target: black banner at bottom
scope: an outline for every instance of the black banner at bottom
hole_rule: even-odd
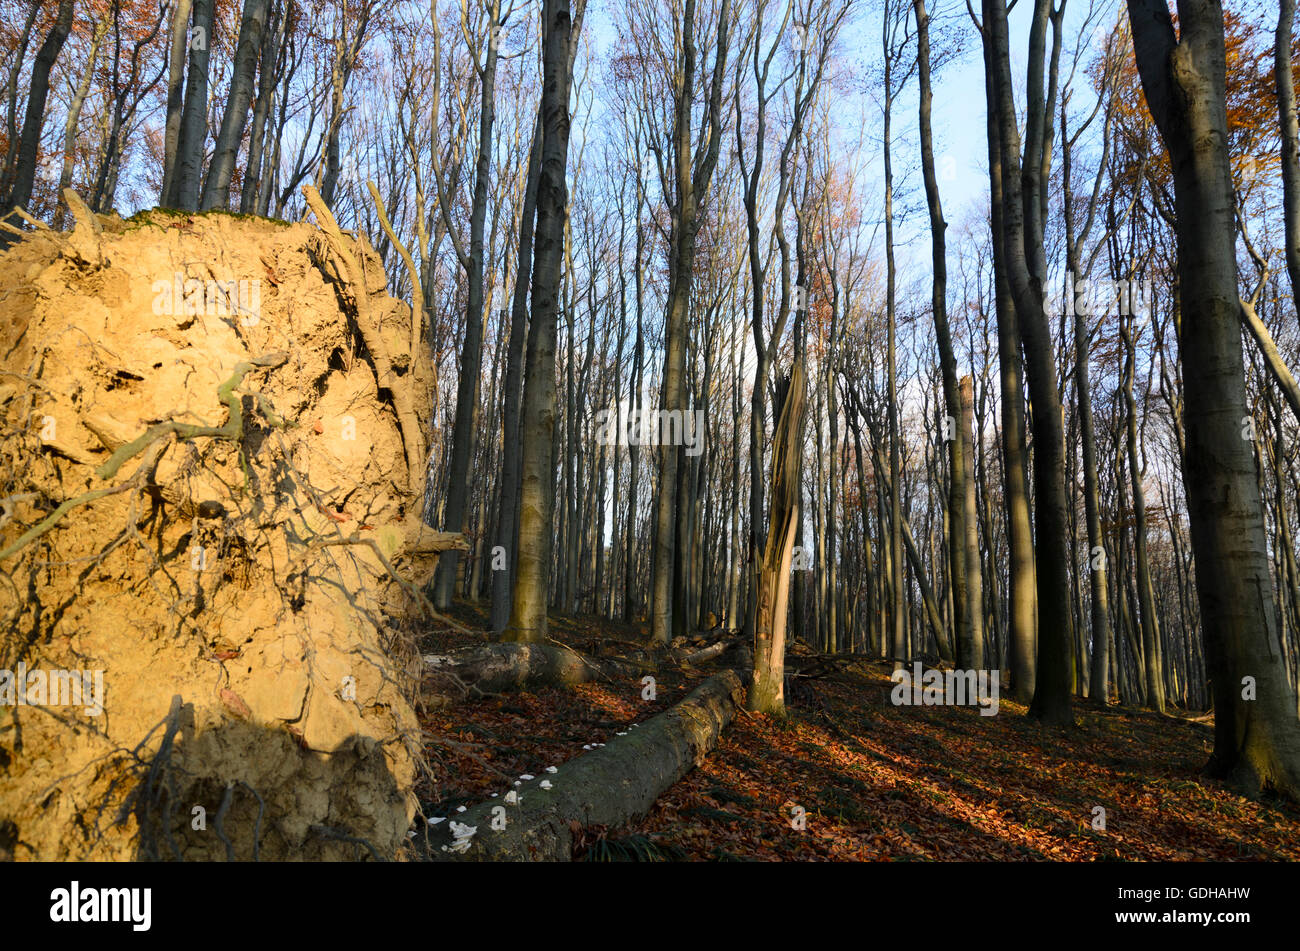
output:
[[[217,940],[279,934],[345,940],[352,936],[371,940],[397,922],[444,931],[458,922],[520,930],[519,940],[581,924],[641,922],[648,932],[683,937],[683,915],[691,919],[690,940],[736,930],[736,912],[761,901],[766,909],[810,923],[863,912],[920,928],[996,922],[1019,930],[1040,923],[1083,935],[1102,933],[1184,934],[1189,928],[1229,939],[1259,925],[1274,928],[1295,921],[1296,879],[1293,867],[1273,864],[922,864],[822,865],[730,864],[726,866],[653,864],[614,870],[591,862],[542,868],[531,865],[317,864],[15,864],[0,866],[0,885],[6,898],[6,936],[12,940],[39,933],[74,935],[113,934],[127,941],[157,937],[193,939],[208,931]]]

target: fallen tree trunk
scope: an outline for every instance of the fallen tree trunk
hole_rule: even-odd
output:
[[[635,662],[590,657],[573,650],[548,644],[520,643],[490,644],[439,655],[433,654],[424,657],[426,671],[421,693],[427,705],[436,708],[451,705],[457,702],[540,686],[564,686],[642,674],[643,666]]]
[[[1300,420],[1300,388],[1281,355],[1267,327],[1259,317],[1252,302],[1240,299],[1240,320],[1248,329],[1272,377],[1298,420]]]
[[[424,655],[425,676],[421,692],[427,706],[437,709],[464,701],[543,686],[569,686],[589,682],[607,682],[653,674],[665,664],[699,664],[721,657],[734,642],[723,641],[700,650],[674,650],[651,653],[638,651],[621,658],[600,657],[583,654],[570,648],[550,644],[510,642],[468,648],[445,654]]]
[[[645,815],[659,796],[710,753],[744,701],[745,687],[741,674],[728,669],[708,679],[676,706],[610,739],[607,745],[562,764],[554,774],[543,773],[515,787],[516,802],[503,797],[489,800],[428,829],[429,858],[438,861],[570,861],[574,836],[576,830],[593,825],[617,827]],[[550,788],[541,788],[542,781],[550,782]]]
[[[681,663],[689,665],[694,665],[706,662],[720,657],[731,645],[725,641],[721,641],[712,645],[690,653],[683,657]]]

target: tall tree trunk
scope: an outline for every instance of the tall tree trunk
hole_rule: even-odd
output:
[[[1185,380],[1184,407],[1187,448],[1183,466],[1208,667],[1214,693],[1215,749],[1208,766],[1211,773],[1300,798],[1300,731],[1295,690],[1290,686],[1276,642],[1263,514],[1251,446],[1243,436],[1247,412],[1235,251],[1235,214],[1229,158],[1225,97],[1226,73],[1223,10],[1217,0],[1182,0],[1177,36],[1164,0],[1128,0],[1137,62],[1146,100],[1171,160],[1174,180],[1182,315],[1180,345]]]
[[[773,439],[770,511],[771,517],[760,570],[754,642],[754,671],[747,704],[748,710],[780,716],[785,715],[784,692],[784,654],[792,555],[800,505],[799,473],[802,453],[805,387],[802,359],[798,355],[789,378],[778,383],[777,407],[778,420]]]
[[[37,53],[29,80],[29,92],[11,190],[2,205],[5,214],[18,207],[25,207],[30,201],[35,179],[38,151],[49,91],[51,72],[71,29],[74,9],[74,0],[60,0],[54,23]],[[12,139],[9,144],[12,152],[14,146]]]
[[[258,88],[249,135],[248,154],[240,200],[240,213],[256,213],[258,193],[263,172],[267,122],[275,96],[276,81],[288,12],[280,0],[274,0],[267,25],[263,32],[263,43],[259,54],[258,77]],[[418,283],[412,293],[419,293]]]
[[[172,181],[173,193],[167,204],[171,207],[188,211],[198,211],[204,147],[207,131],[208,79],[210,50],[213,19],[213,0],[193,0],[192,26],[188,42],[190,53],[184,105],[176,154],[176,170]]]
[[[644,359],[643,307],[644,301],[644,272],[641,265],[645,250],[644,231],[641,221],[641,212],[644,195],[641,183],[641,158],[638,139],[637,170],[636,237],[634,273],[636,328],[630,401],[632,413],[639,413],[643,402],[641,394]],[[634,441],[629,447],[629,485],[625,563],[623,621],[630,624],[636,614],[635,580],[637,571],[637,518],[639,459],[639,444]]]
[[[1300,301],[1300,126],[1298,122],[1291,51],[1296,0],[1279,0],[1280,7],[1278,24],[1275,36],[1274,59],[1281,140],[1281,167],[1284,219],[1285,258],[1294,298]]]
[[[1042,91],[1044,58],[1043,45],[1049,0],[1037,0],[1030,34],[1024,163],[1020,155],[1020,138],[1012,93],[1005,0],[985,0],[985,32],[992,45],[993,90],[997,99],[989,107],[998,117],[998,136],[1003,162],[1002,232],[994,238],[1003,242],[1005,263],[1024,352],[1034,438],[1035,568],[1040,644],[1031,714],[1050,724],[1073,724],[1072,618],[1070,612],[1068,501],[1065,491],[1063,415],[1057,386],[1052,336],[1044,305],[1045,262],[1041,210],[1043,143],[1048,112]]]
[[[894,249],[893,188],[891,127],[894,92],[892,84],[894,56],[890,48],[890,11],[886,9],[883,26],[884,36],[884,75],[885,93],[883,127],[885,253],[886,257],[887,383],[888,390],[886,410],[888,419],[889,471],[890,586],[892,591],[890,654],[895,670],[903,669],[908,658],[908,646],[905,634],[905,613],[907,609],[903,547],[901,492],[901,455],[896,366],[897,362],[896,333],[897,316],[896,299],[896,267]]]
[[[1089,369],[1090,335],[1087,328],[1087,317],[1073,308],[1073,300],[1066,303],[1074,313],[1074,335],[1076,356],[1075,379],[1078,406],[1084,486],[1085,513],[1089,548],[1088,559],[1090,588],[1092,649],[1088,697],[1104,705],[1109,703],[1109,654],[1113,637],[1111,627],[1108,600],[1108,566],[1100,516],[1100,497]]]
[[[971,670],[983,668],[981,595],[976,528],[968,512],[967,495],[973,511],[974,487],[967,482],[970,430],[966,420],[946,307],[947,270],[946,265],[946,231],[935,168],[931,129],[932,94],[929,31],[929,19],[924,0],[912,0],[917,24],[919,97],[919,121],[922,168],[930,220],[932,255],[932,310],[940,359],[947,423],[942,434],[948,448],[949,466],[948,516],[949,524],[949,558],[956,656],[941,658]],[[976,553],[973,562],[970,557],[971,545]]]
[[[1142,483],[1143,472],[1138,449],[1137,405],[1134,393],[1136,346],[1131,317],[1121,319],[1121,335],[1126,351],[1126,357],[1123,387],[1127,412],[1126,441],[1129,473],[1132,487],[1134,525],[1134,553],[1139,615],[1144,655],[1144,671],[1147,693],[1147,705],[1161,714],[1165,712],[1165,695],[1160,646],[1160,631],[1155,609],[1147,550],[1145,494]]]
[[[554,500],[552,443],[555,432],[555,357],[557,308],[567,214],[566,172],[570,119],[568,110],[571,75],[569,68],[572,24],[569,0],[543,0],[543,84],[540,112],[542,120],[542,156],[537,198],[537,219],[531,293],[532,307],[521,418],[521,492],[518,558],[511,617],[504,639],[519,641],[541,641],[547,636],[547,607],[552,548]]]
[[[1089,698],[1103,705],[1109,704],[1110,655],[1113,639],[1108,598],[1109,592],[1107,558],[1101,522],[1095,427],[1092,408],[1090,363],[1092,337],[1085,308],[1077,306],[1072,287],[1067,287],[1063,313],[1071,317],[1074,346],[1074,373],[1079,441],[1079,461],[1083,471],[1083,492],[1088,551],[1084,560],[1089,577],[1091,649],[1087,686]],[[1082,249],[1094,222],[1109,154],[1114,112],[1108,103],[1104,122],[1102,159],[1096,174],[1084,221],[1076,226],[1072,176],[1072,147],[1083,129],[1067,137],[1067,97],[1061,103],[1063,205],[1067,274],[1073,283],[1088,278],[1082,259]]]
[[[177,0],[172,19],[168,64],[169,68],[166,101],[166,113],[164,139],[164,171],[159,203],[165,207],[170,203],[177,167],[177,157],[184,100],[184,80],[186,53],[189,37],[189,23],[193,0]]]
[[[215,145],[201,201],[202,210],[228,208],[230,186],[253,95],[256,68],[266,22],[268,0],[245,0],[233,65],[227,104]]]
[[[953,546],[963,548],[967,585],[966,609],[969,617],[970,639],[969,659],[958,663],[969,669],[982,669],[988,666],[984,646],[983,601],[983,584],[980,552],[973,444],[980,439],[980,432],[974,428],[973,396],[973,378],[967,375],[959,383],[959,394],[961,413],[959,420],[961,436],[964,443],[962,458],[963,475],[959,500],[964,508],[964,517],[960,534],[954,536]],[[949,493],[956,498],[958,489],[954,483]]]
[[[68,105],[63,143],[64,153],[58,188],[58,205],[54,214],[53,226],[57,231],[63,227],[67,211],[66,202],[63,197],[65,188],[70,188],[77,157],[77,130],[81,114],[97,66],[100,48],[109,26],[109,17],[102,17],[95,22],[85,68]]]
[[[479,386],[482,361],[484,238],[495,110],[495,87],[498,57],[496,43],[489,40],[484,66],[477,68],[481,89],[474,190],[470,212],[470,241],[468,255],[459,255],[466,273],[467,291],[466,329],[462,346],[443,530],[460,532],[465,530],[469,495],[469,468],[477,427]],[[434,604],[442,611],[450,606],[460,559],[460,552],[447,551],[440,558],[434,590]],[[487,37],[495,35],[499,20],[500,0],[495,0],[490,7]]]
[[[515,283],[512,300],[510,332],[504,389],[502,469],[495,545],[505,550],[505,567],[492,571],[491,626],[494,635],[500,636],[509,618],[512,586],[517,558],[517,528],[520,476],[520,431],[522,366],[528,326],[527,297],[529,285],[527,264],[531,261],[541,163],[542,133],[540,117],[534,127],[520,222]]]
[[[6,138],[8,147],[3,166],[0,170],[0,201],[4,198],[11,186],[19,151],[14,145],[19,142],[19,133],[17,125],[17,108],[20,76],[24,64],[26,52],[33,37],[35,21],[42,8],[41,0],[30,0],[28,13],[18,37],[17,47],[12,54],[5,89],[7,104]]]
[[[999,138],[996,98],[994,54],[986,5],[984,32],[988,140],[995,303],[998,344],[1004,503],[1006,510],[1008,551],[1008,616],[1009,664],[1014,697],[1027,705],[1033,698],[1037,675],[1037,606],[1033,532],[1029,508],[1025,414],[1018,323],[1007,270],[1005,245],[1000,237],[1004,232],[1006,170]]]
[[[708,114],[709,132],[702,157],[696,159],[691,119],[694,94],[696,49],[694,31],[696,0],[686,0],[682,17],[680,87],[674,90],[673,159],[677,192],[670,241],[670,290],[665,325],[665,366],[661,410],[677,414],[685,426],[686,398],[684,377],[687,337],[700,202],[708,189],[717,162],[721,129],[721,93],[726,70],[730,0],[721,0]],[[677,498],[680,447],[666,445],[667,418],[662,416],[659,437],[660,455],[651,603],[651,641],[666,644],[674,633],[685,629],[686,617],[673,618],[672,591],[676,553],[677,508],[684,501]]]

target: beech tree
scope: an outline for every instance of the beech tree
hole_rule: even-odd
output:
[[[1170,158],[1174,183],[1182,318],[1180,344],[1185,383],[1183,416],[1187,442],[1183,465],[1203,631],[1215,704],[1215,746],[1208,768],[1213,774],[1300,796],[1300,728],[1295,691],[1273,646],[1276,636],[1270,601],[1268,561],[1261,501],[1251,446],[1242,436],[1246,406],[1235,247],[1235,213],[1227,148],[1226,73],[1223,9],[1216,0],[1181,0],[1177,33],[1167,7],[1158,0],[1128,0],[1134,46],[1147,104]]]
[[[410,355],[391,364],[404,385],[379,391],[382,411],[404,416],[407,518],[464,538],[407,594],[431,612],[419,625],[513,641],[494,656],[571,672],[547,652],[557,612],[650,666],[707,650],[755,679],[749,704],[771,716],[806,701],[804,672],[853,663],[993,672],[1038,721],[1061,728],[1099,713],[1074,698],[1168,714],[1215,713],[1213,773],[1284,791],[1294,789],[1300,648],[1300,334],[1296,320],[1300,163],[1294,112],[1294,2],[1226,11],[1209,0],[1183,0],[1176,19],[1156,0],[1078,3],[928,0],[816,3],[806,0],[627,0],[585,15],[582,3],[457,0],[425,5],[352,0],[0,2],[0,234],[7,248],[38,231],[57,234],[163,205],[177,234],[228,211],[300,221],[309,184],[342,235],[379,255],[359,273],[368,293],[400,300],[382,321]],[[372,350],[349,317],[329,372],[345,373]],[[954,140],[953,114],[983,110],[985,142]],[[187,260],[185,278],[278,280],[279,271],[235,276]]]
[[[568,0],[543,0],[543,89],[539,112],[542,140],[531,287],[532,304],[521,418],[521,491],[518,558],[511,616],[505,635],[508,640],[535,641],[546,638],[554,501],[552,447],[555,425],[555,329],[567,207],[566,170],[570,121],[571,49],[579,33],[586,0],[579,0],[576,13],[571,12]]]

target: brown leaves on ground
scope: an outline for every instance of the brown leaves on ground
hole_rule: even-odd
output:
[[[887,665],[859,660],[798,690],[785,719],[742,713],[707,760],[659,799],[649,814],[630,828],[609,833],[644,835],[695,860],[1053,860],[1300,860],[1300,810],[1274,800],[1252,800],[1200,773],[1212,746],[1212,727],[1194,719],[1076,703],[1077,730],[1048,729],[1026,718],[1025,708],[1003,697],[997,716],[981,716],[976,707],[891,705]],[[675,673],[658,679],[656,701],[642,700],[640,683],[587,685],[496,697],[423,716],[434,780],[420,795],[441,816],[510,788],[523,772],[538,775],[681,700],[697,680]],[[555,618],[553,636],[586,651],[610,646],[607,628],[592,621]],[[1096,806],[1105,809],[1105,830],[1093,829]],[[630,628],[613,638],[638,640]]]
[[[658,835],[698,859],[829,860],[1300,860],[1300,812],[1276,802],[1254,801],[1198,774],[1209,755],[1213,735],[1203,724],[1141,712],[1075,707],[1079,727],[1074,733],[1045,728],[1025,718],[1025,708],[1003,698],[997,716],[983,717],[972,707],[891,705],[887,666],[860,662],[832,679],[815,682],[807,705],[792,707],[786,720],[748,714],[738,719],[705,764],[673,787],[633,831]],[[1093,829],[1094,808],[1105,808],[1105,831]],[[804,831],[793,828],[797,806],[804,810]]]
[[[663,711],[684,698],[695,685],[712,671],[686,672],[666,670],[655,674],[655,700],[644,699],[641,678],[629,677],[625,682],[583,684],[572,687],[544,687],[530,693],[510,693],[419,715],[426,734],[425,754],[432,775],[416,791],[430,816],[454,814],[455,807],[480,802],[495,792],[503,796],[524,772],[543,778],[546,766],[558,766],[620,732]],[[641,632],[631,628],[612,633],[608,623],[551,616],[552,638],[589,654],[621,654],[642,640]],[[466,646],[463,636],[446,632],[426,638],[421,648],[427,651],[443,651]],[[481,614],[464,605],[454,605],[450,614],[458,623],[481,631],[485,622]]]

